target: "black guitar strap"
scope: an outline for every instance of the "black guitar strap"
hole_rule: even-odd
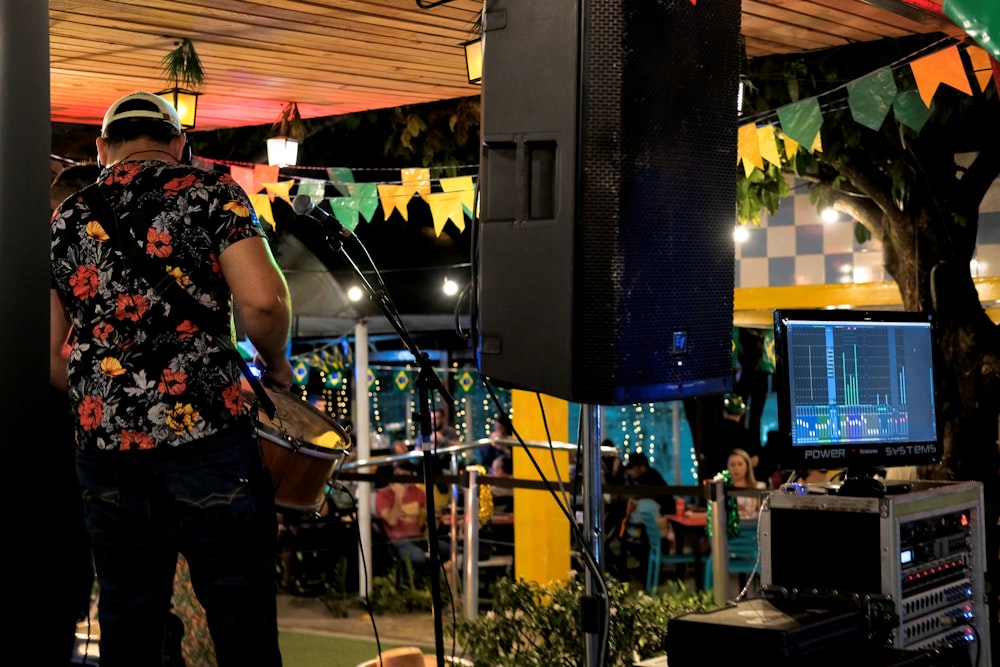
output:
[[[98,190],[97,184],[91,184],[78,193],[96,218],[109,220],[110,224],[102,225],[114,247],[158,294],[168,297],[172,307],[178,309],[194,322],[202,322],[220,319],[219,315],[198,301],[178,284],[173,277],[162,268],[155,265],[140,249],[131,234],[126,234],[125,243],[118,235],[120,231],[117,216],[112,206]],[[256,376],[251,371],[230,338],[223,339],[216,339],[217,343],[232,354],[237,359],[243,374],[251,386],[258,399],[261,408],[268,417],[273,420],[276,413],[275,405]]]

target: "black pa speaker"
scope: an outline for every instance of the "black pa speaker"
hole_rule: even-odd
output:
[[[496,384],[532,390],[583,403],[618,404],[664,400],[728,391],[732,383],[732,330],[737,121],[740,49],[740,0],[487,0],[484,21],[480,230],[476,257],[478,353],[481,372]]]

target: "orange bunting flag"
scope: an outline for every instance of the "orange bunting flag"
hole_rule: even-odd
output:
[[[753,123],[748,123],[739,127],[738,136],[738,154],[742,160],[745,174],[748,178],[756,167],[762,170],[764,167],[759,145],[756,125]]]
[[[440,184],[443,191],[448,192],[458,192],[461,198],[461,202],[466,214],[471,217],[474,206],[475,190],[473,179],[471,176],[460,177],[444,178],[440,179]],[[460,226],[464,228],[464,219]]]
[[[423,168],[407,168],[401,170],[401,174],[402,186],[410,192],[411,196],[415,193],[425,198],[431,191],[431,182],[429,169]]]
[[[984,49],[974,46],[967,47],[967,54],[971,63],[974,75],[981,91],[985,91],[993,75],[991,64],[991,57]]]
[[[291,205],[290,192],[291,188],[295,183],[294,179],[275,183],[264,183],[262,184],[268,195],[271,201],[273,201],[275,196],[279,197]]]
[[[253,193],[259,193],[263,188],[263,183],[274,183],[278,181],[280,167],[261,164],[254,165],[254,174]]]
[[[757,129],[759,149],[762,157],[775,166],[780,168],[781,162],[774,125],[766,125]]]
[[[269,195],[265,194],[257,194],[255,193],[248,196],[256,212],[259,219],[266,222],[271,225],[272,229],[276,228]]]
[[[230,177],[249,195],[255,194],[258,191],[253,187],[255,186],[254,177],[254,169],[249,167],[235,166],[230,166]]]
[[[435,236],[440,236],[448,219],[452,220],[460,231],[464,231],[465,224],[461,192],[442,192],[429,194],[424,197],[430,207],[435,232]]]
[[[408,222],[408,203],[413,194],[406,186],[390,184],[379,184],[377,189],[382,206],[384,219],[388,219],[394,210],[398,210],[404,219]]]
[[[952,46],[915,60],[910,65],[920,95],[926,107],[930,107],[934,95],[941,83],[946,84],[968,95],[972,95],[971,86],[960,56],[957,46]]]

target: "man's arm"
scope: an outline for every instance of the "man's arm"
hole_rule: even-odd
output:
[[[64,393],[68,391],[67,360],[62,353],[63,346],[68,336],[71,325],[61,299],[55,290],[50,290],[50,383]]]
[[[228,247],[220,256],[222,271],[240,311],[243,323],[249,337],[265,366],[267,379],[272,386],[283,389],[291,388],[293,380],[292,369],[286,352],[290,334],[291,320],[291,299],[286,282],[277,265],[265,240],[259,236],[241,240]]]

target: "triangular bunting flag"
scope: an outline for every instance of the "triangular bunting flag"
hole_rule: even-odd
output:
[[[475,188],[472,176],[445,178],[440,179],[440,184],[443,191],[448,192],[456,192],[460,193],[463,208],[466,215],[472,217],[474,205],[475,192]]]
[[[763,158],[780,169],[781,164],[781,160],[776,137],[775,128],[773,125],[766,125],[757,128],[758,142],[760,153]]]
[[[451,219],[459,229],[464,231],[464,216],[460,192],[443,192],[425,195],[425,199],[431,210],[435,235],[440,236],[447,221]]]
[[[745,174],[748,178],[755,168],[764,169],[762,156],[760,151],[756,125],[752,122],[740,126],[738,132],[738,153],[742,160]]]
[[[379,198],[376,183],[360,183],[351,186],[351,197],[359,202],[359,213],[364,217],[365,221],[370,223],[375,210],[378,208]]]
[[[248,195],[252,205],[256,212],[259,219],[266,222],[271,225],[272,229],[276,228],[272,211],[271,202],[267,194],[251,194]]]
[[[933,113],[935,109],[933,102],[930,108],[925,107],[918,90],[910,90],[899,93],[893,101],[893,110],[895,117],[900,123],[918,133]]]
[[[274,183],[278,181],[280,167],[276,165],[274,166],[259,164],[254,166],[254,171],[253,192],[257,193],[261,191],[264,183]]]
[[[422,197],[426,197],[431,191],[430,170],[425,168],[407,168],[401,170],[401,175],[402,185],[405,191],[418,194]]]
[[[815,139],[811,148],[809,152],[822,152],[822,146],[821,133],[817,133]]]
[[[359,222],[359,211],[360,203],[356,197],[335,197],[327,199],[335,216],[340,224],[351,232],[355,230]]]
[[[854,121],[875,131],[879,131],[890,109],[897,92],[897,87],[890,67],[884,67],[871,74],[860,79],[854,80],[847,84],[848,102]]]
[[[777,113],[782,130],[785,135],[795,140],[800,146],[813,146],[816,136],[819,132],[823,121],[819,103],[817,98],[810,98],[805,100],[778,108]]]
[[[257,193],[254,180],[254,169],[250,167],[234,166],[230,166],[230,176],[249,196]]]
[[[403,186],[391,184],[378,184],[377,188],[383,211],[383,217],[388,219],[394,210],[398,210],[404,219],[408,221],[408,203],[413,193],[405,191]]]
[[[993,73],[991,65],[991,57],[984,49],[970,45],[967,49],[967,54],[971,63],[974,75],[981,91],[985,92]]]
[[[945,84],[969,95],[973,93],[959,53],[957,46],[951,46],[913,61],[910,65],[918,89],[925,106],[929,108],[934,95],[941,83]]]
[[[791,159],[798,149],[799,145],[795,140],[783,134],[782,141],[783,142],[785,155],[787,159]]]
[[[326,181],[316,179],[300,178],[296,190],[296,195],[304,195],[308,196],[314,205],[319,203],[325,196],[325,191]]]
[[[275,196],[279,197],[291,205],[291,200],[289,195],[291,188],[295,182],[293,179],[276,183],[262,183],[263,186],[272,202]]]
[[[333,185],[342,196],[348,196],[351,194],[350,185],[356,183],[351,168],[339,167],[334,167],[326,169],[329,179]]]

